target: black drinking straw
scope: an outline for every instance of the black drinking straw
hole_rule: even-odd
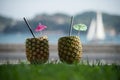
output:
[[[34,38],[35,38],[35,36],[31,28],[29,23],[28,22],[25,17],[23,18],[25,22],[27,25],[27,26],[29,29]]]
[[[71,36],[72,29],[73,23],[73,17],[74,19],[73,15],[71,18],[71,22],[69,32],[69,36]]]

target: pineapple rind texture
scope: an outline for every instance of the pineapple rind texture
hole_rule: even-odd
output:
[[[29,60],[31,64],[39,64],[47,62],[49,57],[49,51],[48,38],[45,36],[38,38],[30,38],[26,39],[26,55],[28,62]]]
[[[82,56],[82,45],[80,41],[80,38],[77,36],[67,36],[65,37],[61,37],[58,41],[58,51],[59,57],[62,62],[70,63],[79,62]]]

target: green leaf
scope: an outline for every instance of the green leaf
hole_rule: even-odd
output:
[[[87,30],[87,26],[84,24],[77,24],[73,26],[74,29],[80,31],[86,31]]]

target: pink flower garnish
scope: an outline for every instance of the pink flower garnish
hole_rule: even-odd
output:
[[[39,24],[35,30],[36,32],[44,30],[46,27],[47,29],[47,26],[40,24]]]

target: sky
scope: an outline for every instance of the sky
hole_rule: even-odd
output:
[[[48,14],[63,13],[70,15],[75,15],[79,13],[82,13],[86,11],[98,11],[105,12],[111,14],[115,14],[120,15],[120,0],[0,0],[0,15],[1,15],[17,19],[20,19],[24,17],[28,17],[32,18],[33,17],[37,14],[41,14],[46,13]]]

